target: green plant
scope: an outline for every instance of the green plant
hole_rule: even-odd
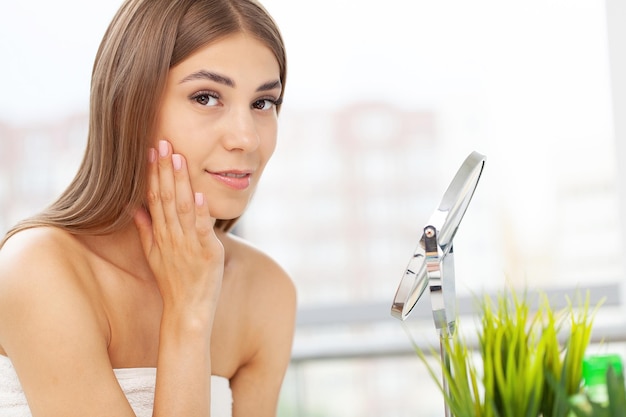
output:
[[[475,355],[466,341],[458,331],[449,338],[443,338],[441,347],[449,360],[450,368],[443,367],[443,377],[448,387],[447,393],[441,380],[441,372],[433,368],[426,359],[426,354],[416,347],[416,351],[437,383],[452,414],[457,417],[567,417],[571,409],[568,398],[580,391],[582,376],[582,359],[589,343],[594,314],[589,311],[589,296],[575,308],[568,299],[568,307],[559,312],[552,310],[547,296],[543,293],[539,294],[538,308],[533,313],[526,292],[521,298],[513,291],[497,294],[495,301],[487,296],[479,303],[480,321],[478,328],[478,344]]]

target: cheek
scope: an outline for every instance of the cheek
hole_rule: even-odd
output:
[[[269,160],[273,154],[276,148],[277,141],[275,135],[272,139],[267,141],[268,142],[264,144],[264,151],[263,151],[266,160]]]
[[[262,152],[264,157],[266,160],[270,159],[274,152],[277,144],[277,136],[278,132],[277,123],[273,123],[272,125],[266,127],[264,134],[264,138],[261,143]]]
[[[176,147],[179,138],[183,138],[187,136],[193,120],[188,120],[189,116],[187,112],[183,111],[185,102],[171,94],[166,94],[158,113],[156,135],[155,140],[167,140],[171,142],[177,152],[179,152]]]
[[[203,175],[207,175],[203,173],[205,172],[195,171],[193,172],[195,173],[189,173],[189,182],[191,189],[195,191],[203,189],[201,187],[202,183],[203,185],[203,178],[200,177]],[[205,182],[207,180],[205,179],[204,179]]]
[[[201,130],[207,128],[204,126],[197,126],[197,122],[193,118],[187,117],[182,113],[178,114],[171,112],[159,118],[156,140],[166,140],[170,142],[175,153],[179,153],[188,157],[196,151],[194,144],[202,143],[202,139],[207,134]]]

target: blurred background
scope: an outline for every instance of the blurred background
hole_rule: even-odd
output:
[[[626,87],[626,30],[619,25],[626,19],[626,6],[619,0],[434,1],[426,0],[320,0],[312,2],[265,0],[264,4],[281,27],[288,51],[289,67],[285,102],[280,117],[279,144],[250,207],[236,231],[277,259],[291,275],[298,289],[300,310],[293,357],[281,398],[280,416],[402,417],[442,415],[442,396],[413,351],[405,329],[388,313],[397,285],[427,221],[461,162],[474,149],[487,156],[485,171],[455,241],[457,294],[466,300],[478,293],[501,291],[506,285],[561,291],[593,286],[610,289],[618,308],[597,324],[614,328],[617,342],[603,344],[605,349],[624,349],[618,341],[626,339],[622,301],[626,245]],[[0,229],[4,232],[16,221],[42,208],[68,184],[77,169],[85,146],[90,72],[99,41],[121,0],[86,2],[77,0],[2,2],[0,15]],[[413,337],[425,343],[437,343],[427,300],[420,301],[427,308],[406,326]]]

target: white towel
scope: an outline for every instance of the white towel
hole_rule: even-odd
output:
[[[128,368],[114,370],[117,379],[137,417],[152,417],[154,392],[156,377],[156,368]],[[32,417],[24,393],[10,359],[0,354],[0,417]],[[220,376],[211,376],[211,417],[232,417],[232,393],[228,379]]]

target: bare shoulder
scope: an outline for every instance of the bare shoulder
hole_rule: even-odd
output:
[[[286,270],[273,258],[244,239],[229,234],[221,237],[227,254],[227,260],[222,291],[227,302],[232,305],[236,305],[240,313],[245,315],[246,326],[260,330],[268,330],[264,327],[273,324],[282,323],[281,327],[276,325],[269,333],[273,333],[282,327],[288,334],[295,321],[297,298],[295,285]]]
[[[80,246],[70,234],[57,228],[47,227],[38,227],[19,232],[6,241],[0,252],[0,345],[3,352],[13,341],[9,335],[15,334],[14,326],[16,317],[35,321],[42,320],[39,324],[43,326],[47,317],[52,318],[71,306],[79,309],[73,313],[85,313],[90,304],[83,284],[84,272]],[[48,323],[53,329],[55,323]],[[83,317],[92,317],[86,313]]]
[[[21,286],[35,284],[46,285],[46,278],[59,274],[60,277],[71,277],[74,273],[80,257],[77,243],[69,233],[53,227],[37,227],[21,231],[8,239],[0,251],[0,286],[5,288],[17,285]]]
[[[25,249],[29,247],[45,245],[51,245],[51,247],[55,247],[60,244],[62,245],[67,244],[73,240],[73,238],[70,233],[59,228],[50,226],[40,226],[22,230],[10,237],[2,248],[2,252],[6,250],[16,250],[19,248]]]
[[[55,228],[42,227],[22,231],[11,237],[0,250],[0,353],[8,355],[18,375],[33,415],[101,415],[105,412],[109,415],[128,416],[133,414],[117,383],[110,364],[107,348],[110,335],[93,286],[93,275],[86,261],[87,253],[82,245],[70,234]]]
[[[295,298],[295,287],[291,278],[282,266],[273,258],[249,242],[241,238],[228,233],[222,237],[224,245],[232,260],[233,268],[237,268],[237,273],[238,279],[245,281],[245,285],[249,286],[256,291],[269,292],[275,293],[279,292],[290,298]]]

